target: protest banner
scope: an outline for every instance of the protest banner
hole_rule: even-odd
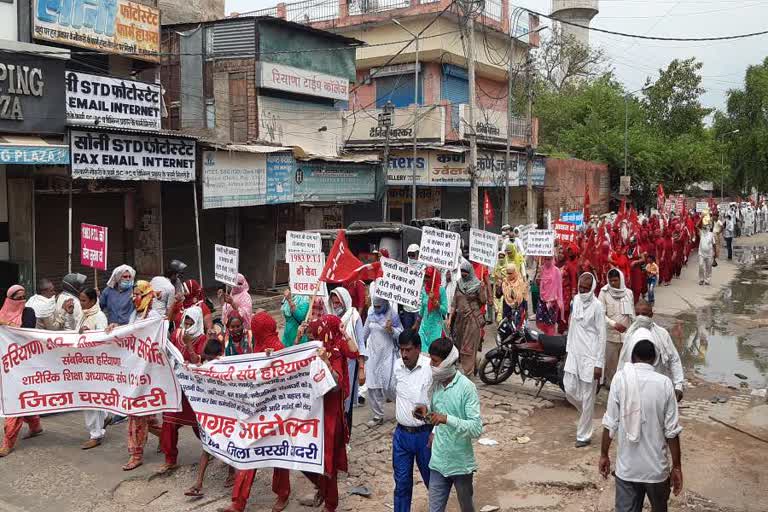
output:
[[[108,231],[107,227],[81,223],[81,242],[80,246],[81,262],[82,265],[97,270],[107,270]]]
[[[423,266],[410,265],[390,258],[383,257],[380,259],[383,276],[377,280],[373,292],[373,296],[411,308],[418,310],[421,306],[422,290],[425,270]]]
[[[322,241],[320,233],[301,231],[286,231],[286,255],[290,253],[322,253]]]
[[[575,224],[568,222],[559,221],[554,223],[555,236],[558,241],[566,243],[574,242],[577,229]]]
[[[239,249],[229,247],[217,244],[215,244],[215,280],[231,286],[237,286],[237,280],[239,264]]]
[[[497,262],[497,256],[500,246],[501,236],[482,230],[471,228],[470,233],[469,256],[470,261],[480,263],[490,268],[494,268]]]
[[[315,295],[323,297],[328,295],[327,288],[325,282],[319,281],[325,264],[325,256],[323,252],[313,253],[296,253],[286,253],[286,261],[289,265],[289,285],[292,294],[299,295]]]
[[[536,229],[536,224],[529,224],[527,225],[523,225],[519,226],[519,236],[521,239],[525,250],[527,251],[528,236],[531,230]]]
[[[581,226],[584,222],[584,211],[572,211],[570,212],[562,212],[560,215],[560,221],[567,222],[571,223],[577,226]]]
[[[546,230],[534,229],[529,232],[528,237],[527,250],[526,254],[529,256],[554,256],[554,244],[555,232],[552,230]]]
[[[2,363],[0,374],[0,416],[23,416],[77,410],[105,410],[122,415],[145,415],[181,410],[181,392],[164,350],[168,326],[162,319],[150,319],[115,328],[109,335],[102,331],[87,331],[82,334],[76,332],[0,327],[0,355]]]
[[[440,269],[451,270],[457,267],[460,254],[460,234],[426,226],[422,228],[422,235],[419,254],[418,261],[427,265],[436,267]]]
[[[198,366],[183,365],[181,356],[173,346],[170,350],[176,360],[175,370],[178,381],[196,416],[200,429],[200,438],[203,449],[227,464],[241,470],[269,467],[323,473],[324,449],[323,399],[314,392],[315,386],[330,377],[330,371],[325,367],[314,375],[310,372],[321,342],[308,342],[275,352],[271,354],[250,354],[226,357]]]
[[[709,203],[705,201],[698,201],[700,202],[696,202],[696,212],[701,213],[709,209]]]

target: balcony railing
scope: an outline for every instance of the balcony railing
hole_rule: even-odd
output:
[[[340,14],[338,0],[306,0],[298,2],[290,3],[285,4],[286,14],[286,20],[299,23],[308,23],[332,20],[338,18]]]

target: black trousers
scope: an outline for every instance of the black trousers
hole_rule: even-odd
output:
[[[647,483],[626,481],[616,477],[615,512],[642,512],[644,499],[647,495],[650,504],[652,512],[668,512],[668,502],[671,488],[669,479],[663,482],[657,483]]]
[[[727,259],[730,260],[732,259],[732,246],[733,238],[725,238],[727,250]]]

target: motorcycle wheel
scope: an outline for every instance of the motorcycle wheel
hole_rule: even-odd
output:
[[[508,379],[513,374],[516,365],[515,360],[504,352],[495,349],[488,352],[483,358],[478,369],[480,380],[486,384],[492,385],[501,383]]]

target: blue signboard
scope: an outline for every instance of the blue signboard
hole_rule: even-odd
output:
[[[296,162],[294,158],[291,154],[271,154],[267,156],[267,204],[289,203],[294,201],[294,194],[293,185],[296,166]]]
[[[545,159],[540,157],[534,157],[533,162],[532,185],[535,187],[543,187],[545,184]],[[518,163],[519,173],[519,183],[524,186],[527,182],[527,176],[524,157],[521,157]]]
[[[584,220],[583,217],[583,211],[574,211],[570,212],[562,212],[560,215],[560,221],[567,222],[575,224],[578,227],[582,225]]]
[[[297,162],[294,180],[294,201],[371,201],[375,199],[376,185],[376,168],[371,165],[354,163],[332,162]]]
[[[70,165],[70,155],[68,147],[48,146],[18,146],[4,145],[0,147],[0,164],[16,164],[39,165]]]

